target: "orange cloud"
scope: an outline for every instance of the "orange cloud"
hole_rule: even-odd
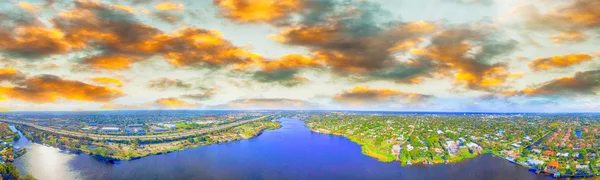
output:
[[[221,10],[221,15],[229,19],[241,22],[273,22],[288,19],[292,13],[301,11],[305,4],[304,0],[214,0],[214,2]]]
[[[569,55],[559,56],[555,56],[547,58],[538,58],[533,61],[529,63],[529,67],[534,70],[536,71],[545,70],[568,67],[582,63],[590,60],[593,59],[593,56],[586,54],[567,54]]]
[[[453,75],[455,79],[455,84],[460,85],[464,84],[468,89],[481,90],[488,90],[499,86],[505,83],[510,74],[505,63],[494,63],[496,64],[487,63],[485,60],[511,52],[515,47],[513,42],[500,42],[486,43],[485,38],[489,34],[468,28],[455,28],[439,32],[436,36],[432,38],[432,44],[422,49],[415,49],[411,50],[412,54],[436,62],[437,74],[444,76],[449,76]]]
[[[4,86],[0,87],[0,93],[5,98],[41,103],[54,102],[59,99],[63,99],[81,101],[102,102],[106,102],[122,96],[123,94],[120,90],[99,86],[92,85],[77,81],[69,80],[65,80],[57,76],[49,75],[42,75],[27,79],[22,82],[17,83],[18,86]]]
[[[296,54],[289,54],[279,58],[278,60],[274,61],[266,61],[260,62],[259,66],[261,66],[264,70],[268,71],[284,69],[295,69],[309,67],[315,67],[321,65],[321,62],[318,61],[310,57]]]
[[[0,68],[0,81],[7,80],[9,80],[16,76],[16,75],[21,72],[17,70],[12,68]]]
[[[4,33],[0,31],[0,50],[14,56],[33,59],[49,55],[67,53],[71,46],[64,40],[62,32],[57,29],[49,29],[33,26],[21,26],[11,30],[13,31]]]
[[[16,5],[26,11],[34,13],[37,12],[40,7],[39,5],[36,5],[25,2],[20,2]]]
[[[594,0],[575,0],[567,3],[563,3],[559,6],[551,9],[544,13],[539,13],[538,9],[532,6],[521,7],[514,12],[521,13],[526,21],[525,24],[528,28],[535,30],[543,30],[552,29],[564,32],[581,32],[587,30],[592,30],[600,27],[600,9],[595,7],[600,7],[600,1]]]
[[[171,98],[164,98],[158,99],[154,102],[157,103],[157,104],[166,108],[173,109],[180,109],[193,108],[197,108],[200,106],[197,104],[191,104],[173,97],[169,97]]]
[[[387,29],[373,33],[360,36],[356,35],[351,32],[341,23],[341,19],[331,18],[333,19],[322,25],[301,25],[289,28],[282,31],[277,35],[271,35],[272,38],[284,44],[304,46],[312,50],[314,59],[321,61],[335,70],[342,73],[355,73],[362,74],[392,66],[398,65],[398,63],[392,55],[396,53],[404,52],[419,45],[425,36],[432,33],[436,29],[437,25],[427,22],[420,21],[416,22],[400,23]]]
[[[357,86],[352,89],[340,93],[333,97],[333,100],[344,104],[355,105],[364,105],[382,103],[388,103],[393,102],[400,103],[399,100],[403,100],[410,103],[418,103],[427,101],[432,96],[415,93],[408,93],[397,90],[384,88],[380,89],[376,89],[370,88],[366,86]]]
[[[162,3],[154,6],[155,9],[163,11],[177,10],[180,11],[184,10],[184,5],[179,3]]]
[[[582,42],[588,39],[588,36],[583,33],[579,32],[563,32],[558,35],[554,35],[550,37],[550,41],[551,39],[555,44],[559,45],[564,44],[569,44]]]
[[[586,71],[578,72],[573,76],[563,77],[554,79],[544,83],[525,88],[522,90],[506,90],[502,91],[498,94],[485,95],[487,97],[491,97],[502,96],[506,97],[519,96],[575,96],[598,95],[597,91],[600,86],[600,70],[593,70],[591,71]]]
[[[95,77],[91,79],[94,80],[92,81],[103,84],[114,85],[119,87],[122,86],[122,81],[118,79],[106,77]]]

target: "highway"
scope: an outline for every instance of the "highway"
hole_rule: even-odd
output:
[[[49,132],[55,134],[73,137],[80,138],[84,138],[101,141],[127,141],[139,139],[140,141],[153,140],[181,139],[198,135],[205,134],[212,132],[226,129],[257,121],[258,121],[268,116],[264,116],[258,118],[247,120],[238,121],[233,123],[223,125],[215,127],[206,128],[190,130],[181,132],[164,134],[152,135],[126,136],[128,135],[119,136],[121,135],[113,135],[93,134],[63,130],[42,126],[37,125],[30,123],[13,120],[0,119],[0,122],[3,122],[11,124],[17,124],[32,127],[38,130]]]

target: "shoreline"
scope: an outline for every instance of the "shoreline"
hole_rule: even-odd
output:
[[[225,143],[242,140],[246,140],[254,138],[258,136],[267,130],[272,130],[280,128],[281,124],[277,122],[269,121],[272,124],[263,125],[256,129],[253,134],[249,136],[241,135],[225,140],[221,140],[206,142],[201,142],[193,144],[190,144],[175,148],[171,148],[163,149],[159,151],[150,151],[146,150],[135,154],[129,154],[128,156],[124,156],[120,154],[114,155],[104,155],[97,153],[92,150],[88,150],[83,147],[78,148],[61,145],[55,145],[43,142],[38,141],[24,133],[28,141],[44,146],[54,147],[60,150],[67,150],[76,154],[83,153],[104,161],[112,162],[121,161],[129,161],[143,158],[148,156],[164,154],[195,148],[202,146],[206,146]],[[178,141],[171,141],[166,143],[181,143],[187,140],[180,140]],[[257,123],[267,123],[269,122],[257,121],[248,124]],[[141,144],[144,145],[156,145],[160,143],[149,143],[147,144]],[[231,130],[239,127],[243,127],[244,125],[235,127],[233,127],[226,130]],[[25,132],[29,132],[24,130],[17,128],[18,131]],[[222,132],[214,132],[218,135]]]
[[[471,157],[468,157],[456,160],[457,159],[450,160],[446,163],[445,161],[440,162],[432,161],[429,162],[431,163],[423,164],[424,161],[413,162],[410,164],[405,164],[397,158],[389,160],[388,154],[384,154],[377,151],[369,151],[376,148],[370,147],[361,141],[357,140],[354,138],[337,133],[332,133],[328,130],[324,129],[314,129],[308,126],[311,132],[335,136],[343,137],[355,143],[361,147],[361,153],[369,157],[374,158],[381,162],[388,163],[396,161],[400,163],[402,167],[403,166],[411,166],[426,165],[424,166],[432,165],[447,164],[458,163],[470,159],[472,159],[484,154],[492,155],[494,157],[498,157],[511,163],[529,169],[529,171],[536,174],[542,174],[554,177],[555,178],[587,178],[600,177],[600,174],[584,175],[560,175],[549,173],[542,171],[536,173],[536,171],[532,171],[532,167],[519,163],[510,160],[485,149],[484,149],[479,153]]]

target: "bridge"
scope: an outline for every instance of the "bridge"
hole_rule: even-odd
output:
[[[78,138],[95,140],[98,141],[125,141],[138,140],[142,141],[163,140],[186,139],[184,138],[192,137],[226,129],[231,128],[249,123],[259,121],[269,116],[264,116],[258,118],[247,120],[236,121],[236,122],[209,128],[195,129],[181,132],[164,134],[150,135],[137,135],[133,136],[125,135],[117,135],[95,134],[86,133],[63,130],[42,126],[36,125],[32,123],[25,122],[13,120],[1,119],[0,118],[0,122],[3,122],[11,124],[17,124],[34,128],[38,130],[60,135]]]

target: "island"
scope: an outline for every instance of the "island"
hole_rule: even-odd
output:
[[[580,116],[568,114],[455,114],[402,114],[333,112],[331,113],[309,113],[297,116],[306,121],[306,125],[314,132],[342,136],[361,145],[362,153],[384,162],[398,161],[402,166],[409,165],[426,165],[458,162],[484,154],[490,154],[529,168],[534,173],[547,173],[557,177],[590,177],[599,175],[600,165],[598,161],[598,150],[600,142],[600,122],[596,116]]]
[[[127,120],[118,120],[107,117],[88,119],[81,119],[77,117],[63,119],[42,117],[26,119],[0,119],[0,121],[12,124],[30,140],[44,145],[56,147],[69,151],[89,154],[108,161],[137,159],[147,156],[177,151],[200,146],[251,138],[266,130],[276,129],[282,126],[271,115],[262,113],[249,114],[245,113],[233,114],[208,114],[198,117],[188,117],[167,115],[145,119]],[[176,119],[171,117],[180,117]]]

